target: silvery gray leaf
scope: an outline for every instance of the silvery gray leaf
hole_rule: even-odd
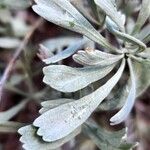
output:
[[[79,90],[100,79],[107,75],[109,73],[110,73],[116,64],[115,64],[105,67],[97,66],[78,68],[73,68],[68,66],[62,65],[51,65],[43,68],[44,75],[43,82],[49,85],[53,88],[63,92],[73,92]]]
[[[137,55],[147,59],[150,59],[150,48],[148,48],[143,52],[142,52]]]
[[[150,14],[150,1],[148,0],[142,0],[141,9],[138,16],[137,21],[133,30],[133,33],[132,34],[138,33],[148,18],[149,18]]]
[[[125,43],[126,41],[131,43],[132,44],[136,45],[140,48],[136,50],[136,51],[140,52],[145,50],[146,49],[146,45],[141,41],[134,37],[130,35],[119,31],[113,22],[108,16],[106,19],[106,25],[109,31],[119,38],[123,40]]]
[[[99,51],[100,50],[87,50],[85,51],[78,51],[78,53],[73,55],[73,57],[74,61],[82,65],[91,66],[102,66],[102,67],[111,65],[117,62],[122,58],[124,57],[124,54],[119,55],[115,55]]]
[[[68,0],[83,14],[89,21],[98,25],[100,24],[99,20],[97,20],[96,11],[96,7],[94,2],[90,0],[86,0],[78,1],[78,2],[75,0]]]
[[[73,44],[78,42],[79,41],[83,39],[79,37],[65,36],[61,36],[59,37],[48,39],[46,40],[41,43],[43,45],[48,49],[49,49],[50,52],[60,51],[64,49],[64,47],[67,47]]]
[[[150,83],[150,76],[149,78],[150,73],[150,69],[149,64],[145,63],[143,63],[136,61],[132,59],[133,61],[133,66],[135,74],[136,79],[136,83],[137,87],[136,86],[137,96],[136,94],[137,98],[139,96],[149,87]]]
[[[109,131],[99,125],[98,125],[93,121],[88,121],[90,122],[86,122],[83,129],[83,132],[91,138],[92,140],[98,147],[99,148],[103,150],[131,150],[135,143],[128,143],[123,141],[122,139],[123,137],[126,133],[125,129],[124,129],[117,131]]]
[[[150,29],[149,31],[150,27],[150,24],[147,25],[139,31],[141,32],[137,34],[134,36],[145,43],[148,43],[147,39],[150,37]]]
[[[2,112],[0,112],[0,122],[4,122],[7,121],[13,117],[22,109],[23,109],[27,102],[28,101],[23,101],[21,102],[15,106],[6,111]]]
[[[130,72],[131,82],[131,89],[130,89],[128,97],[124,105],[118,113],[116,114],[110,119],[111,123],[109,124],[114,125],[115,125],[120,123],[124,121],[125,121],[125,118],[126,120],[128,116],[132,109],[133,108],[136,97],[136,81],[134,72],[131,60],[128,57],[128,64]]]
[[[81,129],[80,127],[78,128],[67,136],[61,139],[54,142],[46,142],[42,140],[42,138],[37,135],[36,134],[37,128],[31,125],[30,125],[22,127],[18,130],[19,134],[21,134],[22,135],[20,139],[20,140],[23,144],[23,148],[26,150],[32,150],[30,149],[35,150],[57,150],[55,149],[61,146],[67,142],[72,139],[80,133]]]
[[[115,22],[120,30],[122,31],[126,30],[124,28],[124,22],[125,24],[124,20],[124,16],[123,18],[121,13],[117,11],[116,4],[110,0],[102,0],[104,1],[100,0],[94,0],[95,2],[106,14],[108,16]]]
[[[25,125],[25,124],[17,122],[11,121],[7,121],[5,122],[0,122],[0,132],[3,133],[16,133],[18,130],[20,128]]]
[[[37,127],[38,127],[37,135],[42,136],[42,137],[44,141],[50,142],[58,140],[66,136],[72,132],[81,125],[88,119],[91,114],[98,106],[103,100],[105,98],[106,98],[113,88],[117,83],[122,75],[125,66],[125,62],[124,58],[121,64],[121,65],[116,73],[102,86],[92,93],[86,96],[85,96],[78,100],[64,104],[58,107],[51,109],[40,116],[34,121],[33,125]]]
[[[136,61],[141,63],[145,63],[143,64],[147,65],[145,64],[150,65],[150,58],[148,54],[147,57],[142,57],[131,55],[130,54],[130,58],[131,58]],[[143,53],[142,52],[142,54],[143,54]],[[145,53],[144,54],[145,56]]]
[[[75,43],[69,46],[69,47],[55,55],[49,58],[45,59],[42,60],[47,64],[54,63],[55,63],[68,57],[75,53],[78,49],[82,48],[82,46],[88,41],[84,39],[79,41],[78,41]]]
[[[41,103],[42,107],[39,111],[40,114],[42,114],[51,109],[59,106],[60,105],[71,102],[72,101],[74,100],[72,99],[60,98],[62,99],[51,100],[45,101]]]
[[[107,48],[110,50],[114,51],[118,51],[115,47],[111,46],[102,35],[97,32],[91,24],[83,17],[71,3],[67,0],[50,0],[52,1],[46,0],[37,0],[36,2],[37,4],[32,7],[35,12],[49,21],[54,23],[58,25],[66,28],[71,30],[82,34],[86,36],[90,39],[98,43],[102,46]]]
[[[97,61],[105,59],[107,59],[115,57],[116,55],[109,53],[103,52],[99,50],[91,48],[92,47],[88,47],[84,50],[80,50],[78,51],[78,55],[82,55],[88,58],[89,59],[93,59],[91,60],[96,59],[97,59]]]
[[[99,107],[99,110],[103,110],[107,111],[107,110],[111,111],[109,110],[120,109],[122,106],[123,108],[123,106],[126,101],[129,94],[129,91],[131,87],[131,81],[129,80],[124,86],[120,87],[119,88],[118,90],[114,92],[115,93],[111,95],[113,96],[107,98]]]
[[[10,49],[17,48],[19,46],[20,42],[20,40],[15,38],[7,37],[0,37],[0,48]]]
[[[84,49],[95,49],[96,44],[95,43],[95,42],[84,36],[83,38],[88,41],[84,44]]]

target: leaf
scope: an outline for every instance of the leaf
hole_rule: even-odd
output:
[[[126,150],[124,149],[123,148],[123,144],[125,148],[126,145],[126,149],[127,150],[130,150],[133,146],[133,144],[131,143],[123,143],[122,138],[125,134],[125,129],[124,129],[117,131],[108,131],[99,125],[98,126],[95,122],[91,121],[90,122],[86,122],[83,129],[83,132],[89,136],[92,140],[98,147],[99,149],[106,150]]]
[[[128,63],[130,72],[131,80],[131,89],[130,89],[128,97],[124,105],[118,113],[116,114],[110,119],[111,123],[109,124],[114,125],[115,125],[120,123],[124,121],[128,116],[132,109],[133,108],[136,97],[136,81],[133,68],[132,64],[130,59],[128,59]]]
[[[140,57],[133,55],[130,54],[130,58],[131,58],[136,61],[144,64],[150,65],[150,59],[148,54],[147,57]],[[142,52],[142,54],[143,54],[143,53]],[[145,53],[144,54],[145,56]]]
[[[137,96],[136,94],[137,98],[139,96],[149,87],[150,83],[150,79],[149,75],[150,73],[150,69],[149,64],[145,63],[138,62],[132,59],[133,61],[133,66],[135,74],[136,79],[136,83],[137,87],[136,86]]]
[[[20,42],[21,41],[15,38],[7,37],[0,37],[0,48],[10,49],[17,48],[19,46]]]
[[[45,101],[41,103],[42,106],[43,107],[39,110],[40,114],[42,114],[51,109],[59,106],[60,105],[73,101],[74,100],[68,99],[58,99],[56,100],[51,100]]]
[[[20,0],[22,1],[18,0],[1,0],[0,5],[0,6],[4,6],[11,9],[23,9],[28,8],[31,4],[29,0]]]
[[[146,59],[150,59],[150,48],[148,48],[143,52],[142,52],[137,55]]]
[[[113,77],[109,80],[102,86],[99,88],[94,92],[86,96],[85,96],[78,100],[64,104],[58,107],[51,109],[40,116],[34,121],[33,125],[39,128],[37,132],[38,135],[42,137],[44,141],[50,142],[58,140],[66,136],[72,132],[86,121],[91,114],[98,106],[109,93],[116,84],[120,78],[123,72],[125,65],[125,60],[123,60],[120,67]]]
[[[116,64],[106,67],[96,66],[92,67],[74,68],[63,65],[51,65],[46,67],[45,66],[43,70],[45,77],[44,75],[43,82],[45,83],[53,88],[63,92],[73,92],[79,90],[100,79],[107,75],[107,74],[111,72],[115,65]]]
[[[125,42],[126,41],[138,46],[140,48],[136,51],[140,52],[145,50],[146,49],[146,45],[141,41],[134,37],[130,35],[119,31],[113,21],[108,17],[106,19],[106,25],[109,31],[119,38],[123,40]]]
[[[97,21],[97,16],[95,15],[97,15],[95,11],[96,11],[96,6],[94,2],[92,1],[94,0],[86,0],[78,1],[78,2],[75,0],[70,0],[71,3],[85,16],[89,21],[94,23],[98,25],[100,24],[98,20]]]
[[[28,101],[23,101],[21,102],[15,106],[6,111],[2,112],[0,112],[0,122],[4,122],[7,121],[13,117],[22,109],[23,109],[27,102]]]
[[[22,135],[20,139],[20,140],[23,144],[23,148],[26,150],[49,150],[53,149],[53,150],[61,146],[73,138],[80,133],[81,129],[82,128],[78,128],[73,132],[64,138],[56,141],[54,142],[49,142],[49,143],[42,140],[42,138],[37,135],[36,134],[37,129],[33,126],[32,125],[28,125],[28,126],[23,127],[18,130],[18,132]]]
[[[25,124],[17,122],[11,121],[7,121],[5,122],[0,122],[0,132],[3,133],[11,133],[9,132],[13,133],[18,131],[18,129],[25,125]]]
[[[129,90],[131,86],[130,83],[131,85],[131,81],[129,80],[124,86],[120,87],[118,88],[120,89],[116,89],[118,90],[114,92],[111,97],[106,99],[99,107],[100,110],[104,110],[107,111],[105,110],[109,111],[107,110],[111,111],[109,110],[120,109],[122,107],[123,107],[124,104],[129,94]]]
[[[9,23],[12,17],[11,15],[11,12],[8,9],[0,9],[0,21],[3,23],[6,24],[6,23]],[[1,2],[0,2],[1,3]],[[1,5],[1,4],[0,5]],[[5,30],[6,30],[6,29]]]
[[[63,51],[62,51],[55,55],[49,58],[45,59],[42,60],[47,64],[54,63],[55,63],[68,57],[72,55],[73,54],[87,42],[88,41],[84,39],[79,41],[78,41],[75,43],[71,45]]]
[[[122,14],[121,13],[117,11],[116,4],[110,0],[102,0],[104,1],[100,0],[94,0],[95,2],[106,14],[108,16],[115,22],[120,30],[124,32],[125,28],[124,30],[124,23],[125,23],[122,17]]]
[[[74,54],[73,57],[74,61],[82,65],[95,66],[95,65],[98,66],[102,66],[102,67],[111,65],[115,63],[120,60],[120,59],[124,57],[124,54],[120,55],[115,55],[99,51],[100,50],[90,50],[92,51],[87,52],[89,51],[78,51],[78,54]]]
[[[144,27],[144,28],[140,30],[140,33],[135,35],[135,37],[144,42],[144,43],[148,43],[147,40],[150,36],[150,29],[149,31],[150,27],[150,24],[148,24],[148,25]]]
[[[142,27],[148,18],[149,18],[150,14],[150,1],[148,0],[142,0],[141,10],[140,11],[138,16],[137,21],[134,27],[132,35],[139,32]]]
[[[31,30],[31,26],[26,24],[25,20],[22,19],[24,18],[18,17],[14,17],[9,20],[9,21],[11,25],[11,27],[13,31],[14,36],[19,37],[23,37]]]
[[[50,52],[54,52],[57,51],[55,52],[61,51],[65,48],[63,47],[67,47],[74,44],[75,43],[80,42],[78,41],[82,40],[82,38],[69,36],[61,36],[59,37],[48,39],[42,42],[42,46],[43,45],[48,49],[49,49]]]
[[[67,0],[50,0],[52,1],[46,0],[37,0],[36,2],[37,4],[32,7],[35,12],[46,19],[47,20],[54,23],[55,24],[66,28],[84,35],[88,37],[90,39],[98,43],[102,46],[107,48],[113,51],[116,51],[116,48],[110,45],[102,35],[97,32],[89,22],[83,17],[71,3]]]

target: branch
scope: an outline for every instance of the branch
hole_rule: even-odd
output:
[[[40,19],[36,21],[36,22],[31,29],[26,35],[25,37],[18,48],[16,50],[12,58],[8,64],[0,81],[0,102],[2,98],[2,92],[7,79],[8,79],[9,75],[10,72],[13,67],[13,66],[16,61],[18,57],[21,53],[26,45],[27,45],[29,40],[34,32],[37,28],[43,21],[44,20],[40,18]]]

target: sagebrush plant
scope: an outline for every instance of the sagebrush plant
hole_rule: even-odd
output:
[[[50,65],[43,68],[44,77],[43,82],[55,89],[62,92],[75,92],[80,90],[80,98],[76,100],[74,98],[70,99],[64,98],[42,102],[42,107],[40,111],[41,115],[30,125],[20,128],[19,132],[22,136],[20,140],[26,150],[44,150],[55,149],[79,134],[84,123],[84,128],[90,131],[90,135],[99,132],[97,138],[101,135],[105,138],[102,143],[95,142],[102,149],[112,149],[116,150],[127,149],[131,149],[135,144],[125,143],[120,139],[125,135],[125,130],[114,132],[105,131],[92,122],[87,120],[90,116],[97,108],[101,109],[110,110],[120,108],[119,112],[110,118],[110,124],[115,125],[121,123],[126,120],[134,105],[135,99],[149,86],[150,82],[149,74],[150,72],[150,49],[146,45],[149,41],[149,25],[144,25],[146,24],[150,14],[150,0],[142,0],[141,8],[136,22],[132,24],[132,28],[127,26],[130,21],[130,16],[126,16],[121,11],[117,9],[117,3],[112,0],[93,0],[87,2],[97,16],[97,19],[89,15],[80,5],[81,1],[67,0],[36,0],[36,4],[32,7],[35,12],[47,20],[55,24],[79,33],[84,37],[76,38],[74,40],[67,49],[53,56],[48,48],[41,46],[41,50],[39,56],[45,63]],[[93,86],[94,83],[102,79],[112,72],[111,77],[106,82],[96,89],[82,97],[82,89],[86,89],[86,87]],[[53,65],[53,64],[66,58],[72,55],[73,60],[83,66],[78,68],[61,65]],[[118,46],[115,46],[109,43],[109,39],[105,38],[100,32],[105,30],[107,30],[115,36]],[[114,88],[121,79],[125,72],[129,76],[125,84],[119,89]],[[116,89],[117,96],[108,101],[104,99],[110,94],[113,89]],[[89,21],[96,25],[97,29],[92,26]],[[110,143],[111,147],[108,146]],[[100,129],[95,131],[95,129]]]

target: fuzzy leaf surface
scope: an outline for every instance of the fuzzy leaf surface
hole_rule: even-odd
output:
[[[44,141],[50,142],[58,140],[66,136],[72,132],[86,121],[91,114],[98,106],[103,100],[105,98],[106,98],[113,88],[116,85],[120,78],[123,72],[125,65],[125,60],[123,60],[117,72],[102,86],[92,93],[86,96],[85,96],[78,100],[65,104],[62,105],[58,107],[51,109],[40,116],[34,121],[33,125],[37,127],[38,127],[37,135],[42,136],[42,137]]]
[[[32,7],[35,12],[46,19],[47,20],[53,23],[71,30],[79,33],[86,36],[90,39],[98,43],[102,46],[107,48],[113,51],[115,50],[116,52],[116,48],[115,48],[109,44],[103,36],[97,32],[91,24],[85,19],[71,3],[67,0],[50,0],[52,1],[46,0],[37,0],[36,2],[37,4]]]
[[[107,67],[103,67],[99,66],[95,67],[96,66],[92,67],[74,68],[63,65],[49,65],[51,66],[44,67],[43,71],[45,76],[44,75],[43,82],[49,85],[53,88],[63,92],[73,92],[79,90],[100,79],[107,75],[107,74],[111,72],[115,65],[111,65]]]
[[[142,0],[141,9],[138,16],[137,21],[134,28],[133,33],[133,34],[138,33],[148,18],[149,18],[150,14],[150,1],[148,0]]]
[[[100,50],[95,50],[90,52],[86,51],[78,51],[78,53],[73,55],[73,57],[74,61],[82,65],[91,66],[102,66],[102,67],[111,65],[115,63],[121,59],[121,57],[122,59],[124,55],[123,54],[121,55],[115,55],[99,51]]]
[[[131,82],[131,89],[130,89],[128,97],[124,105],[118,113],[113,116],[110,120],[111,121],[111,125],[115,125],[120,123],[124,121],[126,118],[127,120],[127,118],[133,107],[135,102],[136,96],[136,81],[134,72],[132,63],[130,59],[128,57],[128,63],[130,72]]]
[[[125,133],[125,129],[124,129],[117,131],[113,131],[115,132],[108,131],[102,127],[95,124],[96,123],[91,122],[87,122],[84,126],[84,129],[83,129],[86,135],[87,134],[89,136],[98,147],[99,148],[103,150],[130,150],[134,145],[131,143],[126,143],[122,141],[122,137],[124,136],[126,132]]]
[[[42,140],[42,138],[37,135],[36,136],[37,128],[31,125],[27,125],[29,126],[25,126],[19,129],[18,132],[22,135],[20,139],[20,140],[23,144],[23,148],[26,150],[53,150],[61,146],[67,142],[72,139],[77,135],[80,133],[81,129],[82,128],[78,128],[73,132],[64,138],[61,139],[54,142],[49,142],[49,143]]]
[[[100,0],[95,0],[95,2],[106,14],[108,16],[115,22],[121,31],[124,31],[124,18],[123,18],[121,13],[117,11],[116,5],[115,2],[114,2],[111,0],[102,0],[104,1]]]

